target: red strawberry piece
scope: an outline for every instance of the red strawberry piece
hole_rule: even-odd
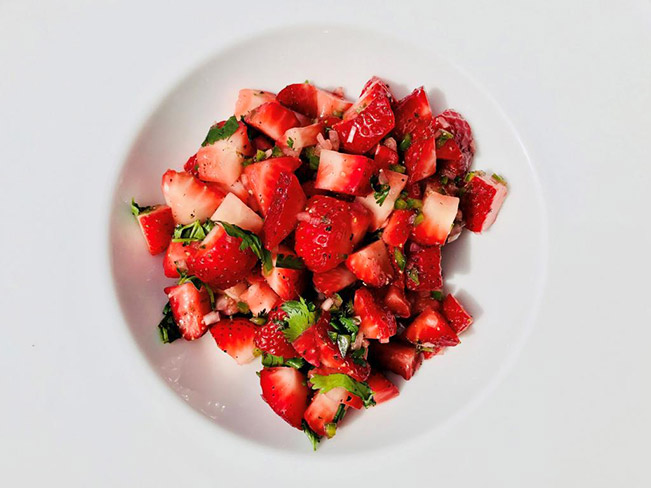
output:
[[[367,232],[371,221],[371,215],[365,206],[358,202],[355,201],[350,203],[351,224],[353,236],[352,241],[354,247],[363,239]]]
[[[406,185],[405,190],[407,193],[409,198],[418,199],[422,199],[423,193],[422,183],[418,182],[410,182]]]
[[[231,316],[239,313],[238,301],[234,299],[227,295],[218,293],[215,299],[215,310],[216,310],[224,314],[224,315]]]
[[[188,272],[187,261],[197,250],[199,246],[199,242],[197,241],[187,243],[179,242],[170,242],[163,260],[163,267],[165,276],[171,278],[179,278],[179,272]]]
[[[380,369],[387,370],[401,376],[407,381],[412,377],[422,364],[423,356],[414,346],[394,341],[386,344],[382,344],[378,342],[371,342],[369,350],[369,356],[372,362],[377,365]]]
[[[291,128],[301,126],[300,122],[293,112],[279,103],[275,102],[267,102],[257,107],[251,111],[245,117],[246,123],[262,132],[276,141],[281,140],[286,131]]]
[[[272,256],[273,267],[269,273],[264,276],[268,284],[275,293],[283,300],[292,300],[296,298],[303,292],[306,282],[306,270],[302,269],[296,269],[277,267],[277,258],[279,253],[285,256],[295,256],[295,253],[290,249],[284,246],[280,246],[277,251]]]
[[[272,93],[260,90],[248,89],[241,89],[238,94],[238,97],[236,102],[234,115],[239,119],[240,117],[248,115],[250,111],[265,103],[276,101],[276,96]]]
[[[312,325],[297,338],[292,344],[292,345],[299,355],[312,365],[318,367],[321,365],[320,354],[320,348],[316,325]]]
[[[397,387],[381,373],[373,371],[367,381],[367,383],[373,392],[373,397],[376,403],[379,404],[387,401],[399,395],[399,391]]]
[[[380,205],[377,200],[373,191],[365,197],[359,197],[355,200],[365,206],[371,213],[371,222],[369,230],[374,231],[382,227],[393,210],[395,202],[399,197],[401,192],[407,183],[407,176],[396,172],[381,169],[378,178],[380,183],[389,184],[389,193]]]
[[[281,300],[279,296],[274,291],[265,281],[252,284],[245,293],[241,295],[240,299],[247,304],[251,312],[255,315],[260,315],[273,309]]]
[[[347,152],[358,154],[364,154],[373,148],[384,137],[394,128],[395,121],[389,100],[386,96],[377,96],[369,105],[353,118],[336,124],[333,128],[338,133],[343,149]]]
[[[384,298],[384,303],[388,310],[397,316],[403,318],[408,318],[411,314],[411,304],[407,298],[403,287],[393,284],[388,286]]]
[[[330,116],[326,116],[324,117],[319,118],[319,121],[323,123],[327,128],[331,128],[336,124],[342,121],[340,117]]]
[[[352,104],[353,103],[328,91],[317,89],[317,110],[319,118],[325,117],[336,116],[336,117],[340,116],[349,109]]]
[[[442,303],[434,298],[429,291],[415,292],[409,291],[407,294],[408,299],[412,309],[412,314],[419,314],[427,308],[431,308],[437,311],[441,311],[442,307]]]
[[[197,154],[195,153],[194,155],[190,157],[184,165],[184,171],[194,176],[194,177],[198,177],[198,171]]]
[[[379,78],[374,76],[367,82],[361,92],[360,97],[355,103],[346,110],[343,117],[344,121],[347,121],[354,118],[371,104],[372,101],[379,97],[383,97],[388,99],[391,106],[394,102],[394,98],[390,90],[388,85]]]
[[[438,157],[443,159],[440,172],[442,176],[446,176],[452,179],[465,176],[471,165],[473,156],[475,151],[475,147],[472,132],[470,126],[461,114],[453,110],[446,110],[436,118],[436,128],[445,130],[453,134],[453,139],[447,141],[441,149],[441,153]]]
[[[147,245],[150,254],[155,255],[165,251],[170,243],[172,236],[174,232],[175,224],[171,208],[166,205],[155,205],[157,206],[147,207],[140,211],[136,218]]]
[[[457,176],[461,176],[461,174],[457,174],[456,170],[452,170],[451,165],[448,170],[446,164],[450,164],[459,161],[464,157],[458,145],[454,139],[448,139],[439,147],[437,144],[437,158],[439,159],[448,160],[445,162],[441,162],[441,171],[442,175],[447,176],[453,179]]]
[[[324,134],[325,124],[322,122],[312,124],[302,127],[297,127],[289,129],[284,135],[282,139],[283,144],[288,146],[291,149],[299,151],[303,148],[316,145],[317,143],[317,136],[320,134]]]
[[[346,202],[327,196],[314,196],[308,200],[305,214],[299,221],[295,234],[295,251],[304,261],[308,269],[316,273],[328,271],[344,261],[352,249],[352,238],[350,208]]]
[[[225,193],[207,185],[186,172],[180,173],[169,169],[162,177],[162,191],[167,205],[171,207],[175,222],[184,225],[190,224],[196,220],[205,221],[211,216],[225,197]]]
[[[443,315],[435,310],[428,308],[415,318],[405,331],[403,337],[411,343],[427,347],[444,347],[457,345],[459,342],[457,335]]]
[[[443,245],[446,241],[449,235],[458,212],[459,202],[459,198],[438,193],[434,188],[428,185],[423,202],[423,206],[421,210],[423,217],[422,222],[413,227],[412,236],[414,241],[422,245]]]
[[[389,283],[394,275],[393,269],[386,246],[383,241],[379,240],[350,255],[346,261],[346,265],[355,275],[359,279],[370,286],[381,287]]]
[[[313,281],[315,289],[326,296],[330,296],[351,285],[357,281],[357,279],[355,275],[343,265],[339,265],[338,267],[322,273],[313,273]]]
[[[244,175],[247,185],[263,215],[266,216],[273,199],[278,183],[281,174],[295,171],[301,165],[301,161],[297,158],[293,157],[280,157],[266,160],[247,166],[244,171]]]
[[[320,159],[316,181],[315,188],[353,195],[366,195],[371,189],[370,180],[375,171],[375,166],[372,160],[364,156],[358,155],[351,155],[329,150],[322,150],[320,154]]]
[[[407,289],[418,291],[432,291],[441,289],[443,282],[441,272],[441,252],[438,246],[429,247],[412,250],[408,255],[405,271]]]
[[[423,119],[431,118],[432,114],[428,98],[422,86],[413,91],[413,92],[398,102],[395,109],[395,128],[394,132],[399,141],[415,129],[417,125],[421,123]]]
[[[391,165],[395,165],[399,163],[399,156],[397,152],[391,149],[384,145],[379,144],[377,147],[374,154],[374,158],[376,169],[389,169]]]
[[[257,135],[252,141],[253,146],[256,151],[260,150],[265,151],[272,149],[274,145],[274,141],[263,135]]]
[[[242,239],[229,236],[221,225],[216,225],[201,243],[197,252],[188,259],[187,264],[190,272],[206,283],[218,289],[224,289],[234,285],[243,280],[249,273],[258,260],[250,249],[240,250]]]
[[[245,157],[254,155],[254,148],[248,138],[246,125],[242,122],[238,122],[239,126],[237,130],[229,137],[201,147],[196,154],[199,179],[207,181],[218,182],[228,186],[234,183],[239,178],[243,168],[242,164]],[[217,124],[218,127],[223,126],[226,122],[224,121]]]
[[[293,173],[287,172],[282,172],[278,178],[276,188],[273,194],[271,201],[263,227],[263,240],[264,244],[267,249],[273,249],[289,235],[294,229],[298,223],[297,216],[305,208],[306,198],[298,179]]]
[[[240,365],[250,362],[255,358],[255,346],[256,326],[247,319],[235,317],[218,321],[210,330],[211,334],[219,348],[233,358]]]
[[[317,435],[331,437],[334,435],[334,429],[330,428],[326,429],[326,424],[332,424],[340,405],[343,401],[333,399],[329,394],[317,393],[313,398],[304,415],[305,420],[309,426]],[[332,389],[329,393],[338,389]]]
[[[317,195],[328,195],[329,191],[317,189],[315,186],[315,180],[309,180],[302,183],[302,187],[305,194],[307,198]]]
[[[382,239],[387,245],[401,248],[406,242],[412,232],[415,215],[414,211],[410,210],[394,210],[390,217],[382,235]]]
[[[168,297],[173,316],[183,338],[187,340],[193,340],[202,336],[207,329],[203,317],[212,311],[209,293],[205,286],[201,286],[198,290],[192,282],[186,282],[180,285],[168,287],[164,290]]]
[[[291,344],[286,339],[284,335],[276,323],[268,319],[268,323],[261,327],[256,329],[255,344],[259,349],[266,353],[282,357],[286,359],[291,358],[298,357],[298,354]]]
[[[478,173],[470,175],[471,179],[465,185],[461,203],[461,207],[466,224],[466,228],[474,232],[482,232],[488,229],[494,222],[505,199],[507,194],[507,187],[501,180]]]
[[[352,104],[352,103],[330,92],[319,89],[310,83],[290,84],[278,93],[278,101],[284,105],[311,118],[330,116],[337,114],[343,114]]]
[[[361,287],[355,292],[354,303],[354,313],[362,319],[359,328],[365,338],[373,339],[377,339],[381,342],[388,342],[390,337],[394,336],[397,331],[397,326],[395,318],[383,305],[378,303],[374,298],[372,293],[367,288]]]
[[[436,172],[436,162],[437,158],[436,147],[436,142],[433,136],[426,139],[419,139],[414,141],[407,150],[404,157],[405,163],[409,176],[409,180],[413,182],[420,181],[432,175]]]
[[[363,401],[357,396],[349,392],[345,389],[341,387],[336,387],[324,394],[333,399],[347,406],[358,410],[363,408]],[[310,380],[315,375],[327,376],[333,374],[340,374],[338,370],[324,367],[312,368],[308,373],[308,379]]]
[[[472,324],[473,320],[472,316],[467,312],[463,306],[455,296],[451,294],[448,294],[443,301],[442,306],[443,315],[445,316],[453,330],[458,334],[459,334],[468,328]]]
[[[444,348],[442,347],[435,347],[430,350],[423,351],[423,358],[426,360],[430,359],[435,356],[439,354]]]
[[[229,192],[211,217],[211,220],[217,222],[226,222],[240,227],[257,234],[262,230],[263,222],[259,215],[257,214],[237,197],[235,194]]]
[[[276,367],[272,368],[264,368],[260,373],[260,383],[262,391],[262,398],[272,409],[277,414],[288,423],[297,429],[301,429],[302,420],[308,405],[308,397],[310,390],[306,383],[306,378],[304,374],[294,368],[284,367]]]

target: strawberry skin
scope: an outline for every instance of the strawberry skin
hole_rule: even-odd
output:
[[[272,93],[260,90],[248,89],[241,89],[238,94],[238,97],[236,102],[234,115],[239,119],[243,116],[247,115],[254,109],[267,102],[272,102],[276,100],[276,96]]]
[[[338,267],[322,273],[313,273],[313,282],[316,290],[328,297],[351,285],[357,281],[357,277],[343,265],[339,265]]]
[[[282,173],[292,173],[301,165],[301,161],[297,158],[293,157],[280,157],[266,160],[247,166],[244,171],[244,176],[246,180],[246,184],[253,196],[262,214],[266,217],[272,202],[274,194],[278,185],[279,178]]]
[[[325,190],[352,195],[367,195],[371,190],[370,180],[375,171],[375,166],[372,160],[364,156],[358,155],[351,155],[329,150],[322,150],[320,156],[320,160],[316,179],[315,188]]]
[[[443,314],[448,321],[453,330],[458,334],[466,330],[473,322],[473,318],[454,295],[448,294],[443,301],[442,308]]]
[[[390,246],[402,248],[411,234],[415,215],[414,211],[410,210],[394,210],[391,215],[382,235],[382,239],[386,244]]]
[[[369,356],[372,362],[377,365],[380,369],[392,372],[401,376],[406,380],[410,380],[422,364],[423,356],[414,346],[394,341],[386,344],[382,344],[378,342],[372,342],[369,349]]]
[[[358,154],[363,154],[371,150],[384,137],[394,128],[395,121],[389,100],[386,96],[377,96],[369,105],[353,118],[334,125],[333,129],[337,131],[340,140],[344,150],[351,153]]]
[[[180,173],[169,169],[162,177],[162,191],[167,205],[171,207],[175,222],[182,225],[190,224],[196,220],[205,221],[212,215],[225,197],[225,193],[214,187],[210,187],[186,172]]]
[[[351,102],[344,99],[324,90],[319,89],[310,83],[298,83],[289,85],[279,92],[277,98],[281,104],[310,118],[314,118],[331,116],[336,113],[342,114],[351,106]]]
[[[432,175],[436,172],[436,164],[437,158],[436,145],[436,141],[434,137],[422,139],[416,139],[408,148],[404,156],[405,164],[411,182],[420,181]]]
[[[465,176],[471,166],[475,148],[471,127],[461,114],[453,110],[448,109],[436,117],[436,129],[440,128],[452,132],[454,145],[447,143],[439,155],[440,158],[444,159],[441,169],[441,176],[447,176],[451,179]]]
[[[263,227],[263,240],[264,244],[267,249],[272,249],[279,245],[294,229],[298,222],[297,217],[300,212],[304,209],[306,201],[306,196],[296,176],[290,172],[281,172],[278,178],[275,191],[272,197]]]
[[[365,236],[369,228],[371,221],[371,215],[365,206],[358,202],[356,201],[350,203],[351,224],[353,237],[352,239],[353,247],[357,245]]]
[[[373,392],[373,397],[376,403],[379,404],[387,401],[398,396],[399,392],[398,388],[389,380],[385,376],[378,372],[372,372],[367,381],[367,383]]]
[[[334,268],[346,259],[352,250],[352,242],[351,219],[349,207],[347,203],[332,197],[324,196],[314,196],[308,200],[306,208],[305,217],[299,221],[295,234],[295,248],[297,255],[302,258],[308,269],[316,273],[327,271]]]
[[[403,337],[411,343],[428,347],[441,347],[454,346],[460,343],[457,335],[443,315],[434,309],[428,308],[415,318],[411,324],[406,329]]]
[[[171,208],[166,205],[159,205],[151,207],[148,211],[141,213],[136,217],[140,228],[146,242],[150,254],[155,255],[165,251],[170,243],[175,227],[175,223]]]
[[[411,316],[411,305],[406,296],[404,288],[401,286],[397,286],[394,284],[390,284],[387,289],[384,298],[384,304],[390,311],[398,317],[407,318]]]
[[[441,254],[440,247],[436,246],[424,248],[420,248],[412,245],[415,249],[409,253],[405,270],[407,289],[417,291],[428,291],[441,290],[443,283],[441,272]]]
[[[397,331],[397,324],[394,316],[382,305],[376,302],[372,294],[367,288],[361,287],[355,292],[354,303],[354,313],[362,319],[359,328],[365,338],[376,339],[382,342],[388,342],[390,337],[394,336]]]
[[[271,407],[274,412],[295,428],[301,429],[301,425],[304,414],[308,406],[308,395],[310,391],[307,385],[307,381],[305,375],[296,369],[287,367],[274,367],[272,368],[264,368],[260,373],[260,383],[263,400]]]
[[[389,169],[390,165],[395,165],[399,163],[399,156],[397,152],[391,149],[386,146],[380,144],[378,145],[374,154],[374,159],[375,165],[377,169]]]
[[[206,332],[207,328],[203,318],[206,314],[210,313],[212,309],[209,295],[207,289],[203,286],[198,290],[192,282],[187,282],[180,285],[168,287],[164,290],[168,297],[174,319],[181,332],[183,338],[187,340],[193,340],[199,338]]]
[[[239,179],[242,169],[242,164],[245,158],[254,154],[254,149],[252,144],[248,138],[246,125],[242,122],[238,122],[238,128],[231,136],[208,145],[202,146],[197,153],[196,158],[199,178],[204,181],[217,182],[229,186]],[[224,121],[217,124],[218,127],[223,126],[226,122]]]
[[[217,345],[221,350],[229,355],[240,365],[250,362],[255,358],[255,344],[256,326],[247,319],[235,317],[218,321],[210,330],[211,334]]]
[[[170,242],[163,260],[163,267],[165,276],[171,278],[179,278],[179,271],[184,272],[188,272],[187,262],[190,257],[196,252],[199,247],[199,242],[197,241],[188,243],[176,242]]]
[[[506,197],[508,191],[506,185],[492,177],[477,173],[469,175],[471,177],[470,181],[466,183],[462,197],[461,207],[466,224],[466,228],[473,232],[482,232],[488,229],[493,224]]]
[[[394,98],[388,85],[378,77],[374,76],[367,82],[361,92],[360,97],[356,102],[345,111],[343,118],[344,122],[355,118],[356,116],[370,105],[372,101],[379,97],[383,97],[388,99],[390,105],[393,106],[394,102]]]
[[[282,140],[282,136],[291,128],[301,126],[300,122],[294,113],[289,109],[274,101],[265,103],[252,110],[244,117],[247,124],[259,130],[274,140]]]
[[[350,255],[346,261],[346,265],[358,279],[370,286],[381,287],[389,283],[394,275],[393,269],[386,246],[382,240],[378,240],[356,252]]]
[[[262,351],[276,356],[280,356],[286,359],[297,357],[299,356],[293,346],[288,342],[276,323],[270,320],[269,322],[262,327],[256,329],[255,344]]]
[[[422,86],[413,91],[413,92],[398,102],[395,109],[395,128],[394,132],[399,141],[414,130],[423,120],[433,117],[428,98]]]

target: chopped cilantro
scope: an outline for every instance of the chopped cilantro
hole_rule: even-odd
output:
[[[298,357],[300,358],[292,358],[285,360],[285,365],[292,367],[296,369],[300,369],[306,365],[306,361],[302,358]]]
[[[326,435],[329,439],[333,437],[336,433],[337,428],[336,423],[332,422],[330,423],[326,423],[324,426],[324,430],[326,434]]]
[[[445,130],[441,129],[440,134],[437,138],[436,141],[436,148],[438,149],[442,147],[446,142],[454,137],[453,134]]]
[[[440,291],[432,291],[431,293],[431,297],[438,301],[443,301],[444,297],[443,293]]]
[[[470,182],[474,177],[476,173],[474,172],[471,172],[467,173],[464,179],[465,182]]]
[[[271,158],[272,156],[272,158],[284,156],[284,154],[281,148],[277,146],[274,146],[272,150]]]
[[[418,214],[414,220],[414,226],[421,224],[424,220],[424,216],[422,213],[418,213]]]
[[[174,231],[172,241],[185,243],[193,241],[202,241],[210,231],[211,231],[215,224],[209,220],[202,224],[198,219],[192,223],[184,226],[181,225],[177,225]]]
[[[394,209],[400,210],[407,209],[407,203],[404,199],[400,198],[396,200],[396,201],[394,204]]]
[[[250,313],[250,309],[247,303],[242,301],[238,301],[237,304],[238,311],[243,314],[248,314]]]
[[[270,252],[264,248],[259,237],[252,232],[243,229],[238,226],[221,221],[218,222],[224,227],[227,234],[230,236],[242,239],[240,250],[244,250],[248,248],[262,261],[263,266],[263,270],[266,274],[271,270],[273,266]]]
[[[404,255],[401,250],[397,247],[395,247],[394,250],[394,256],[397,264],[400,269],[404,271],[406,264],[406,260]]]
[[[390,170],[399,173],[404,174],[406,173],[406,169],[405,166],[398,164],[391,164],[389,167]]]
[[[253,159],[254,159],[255,162],[259,162],[265,159],[266,159],[266,152],[262,150],[258,149]]]
[[[315,323],[316,319],[315,307],[313,303],[307,302],[302,297],[297,301],[295,300],[287,301],[281,305],[281,309],[287,313],[287,317],[284,321],[285,328],[282,331],[289,342],[293,342],[306,330]]]
[[[316,451],[319,443],[322,438],[314,432],[309,426],[305,420],[302,420],[302,429],[310,441],[312,445],[314,451]]]
[[[276,260],[275,266],[278,268],[282,268],[300,270],[305,268],[305,265],[301,258],[297,256],[291,255],[278,254]]]
[[[262,365],[266,367],[270,367],[283,366],[284,364],[284,358],[281,356],[276,356],[268,353],[264,353],[262,357]]]
[[[340,404],[335,415],[333,419],[333,423],[337,423],[344,418],[344,416],[346,412],[345,406],[344,404]]]
[[[374,405],[373,392],[367,383],[357,381],[345,374],[338,373],[327,375],[314,375],[310,380],[313,389],[320,390],[320,393],[326,393],[334,388],[341,387],[360,398],[363,402],[364,406],[367,407]]]
[[[389,184],[380,184],[377,176],[375,174],[371,179],[371,186],[374,192],[374,196],[375,200],[378,205],[382,206],[386,199],[389,193],[391,188]]]
[[[258,315],[260,316],[252,317],[249,320],[255,324],[258,325],[262,325],[266,324],[267,320],[267,319],[266,315]]]
[[[420,283],[417,270],[413,267],[408,270],[407,271],[407,275],[409,279],[417,285],[421,284]]]
[[[506,180],[501,176],[499,174],[493,173],[491,177],[492,177],[492,179],[499,183],[506,185]]]
[[[333,116],[338,118],[342,118],[344,113],[343,110],[334,110],[332,114]]]
[[[448,176],[441,176],[440,181],[443,185],[447,185],[449,181],[449,180]]]
[[[292,149],[294,148],[294,140],[290,137],[289,137],[286,142],[288,147]]]
[[[305,149],[304,153],[307,158],[310,169],[314,171],[318,170],[320,159],[321,158],[317,155],[313,146]]]
[[[238,130],[239,124],[235,116],[231,116],[220,128],[217,124],[211,127],[205,139],[201,145],[204,146],[213,144],[217,141],[229,138],[231,136]]]
[[[356,350],[353,350],[350,355],[350,356],[355,364],[363,366],[366,364],[366,359],[365,361],[364,357],[366,350],[365,348],[360,348]]]
[[[142,206],[138,205],[135,201],[136,200],[132,198],[131,205],[131,213],[132,213],[134,217],[138,217],[140,214],[147,213],[151,211],[156,207],[152,206]]]
[[[168,302],[163,309],[163,318],[158,325],[158,329],[160,338],[163,343],[170,343],[181,337],[181,333],[174,319],[171,309],[170,303]]]
[[[203,287],[205,288],[208,294],[210,299],[211,305],[214,305],[215,301],[214,291],[201,280],[197,276],[188,275],[184,272],[179,272],[180,278],[179,276],[178,285],[181,285],[188,282],[193,284],[198,291]]]
[[[402,140],[399,145],[399,149],[403,152],[407,151],[408,149],[411,145],[412,141],[412,137],[410,133],[409,133],[405,135],[405,136]]]

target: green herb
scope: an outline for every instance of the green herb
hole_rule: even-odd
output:
[[[182,242],[184,243],[194,241],[199,241],[203,240],[216,224],[209,220],[202,224],[198,219],[192,223],[184,226],[178,224],[175,229],[172,240],[174,242]]]
[[[400,210],[407,209],[407,204],[405,200],[401,198],[398,198],[394,204],[394,209]]]
[[[247,303],[246,303],[242,301],[238,301],[237,304],[238,311],[243,314],[248,314],[250,313],[250,309]]]
[[[266,152],[262,150],[258,149],[254,157],[254,161],[257,162],[259,162],[265,159],[266,159]]]
[[[205,139],[202,144],[202,146],[213,144],[217,141],[229,138],[231,136],[238,130],[239,124],[235,116],[231,116],[220,128],[217,124],[211,127]]]
[[[416,345],[418,352],[427,352],[429,353],[436,352],[436,348],[423,346],[419,344],[420,345]]]
[[[278,254],[276,260],[275,266],[278,268],[282,268],[300,270],[305,268],[305,264],[300,257],[293,255],[288,255]]]
[[[470,182],[474,177],[476,173],[477,172],[471,172],[467,173],[464,179],[465,182]]]
[[[441,176],[440,180],[443,185],[447,185],[449,181],[449,180],[448,176]]]
[[[287,140],[287,146],[292,149],[294,148],[294,141],[290,136]]]
[[[306,84],[310,84],[312,82],[308,79],[307,79],[303,82]]]
[[[281,148],[277,146],[274,146],[272,150],[271,158],[284,156],[284,154]]]
[[[413,198],[407,198],[406,202],[409,209],[418,209],[422,208],[423,204],[422,200]]]
[[[357,381],[345,374],[336,373],[328,375],[314,375],[310,380],[313,389],[318,389],[322,393],[326,393],[334,388],[341,387],[362,399],[364,406],[367,407],[374,405],[373,392],[367,383]]]
[[[380,184],[377,175],[374,175],[371,179],[371,186],[374,192],[374,196],[375,200],[378,205],[382,206],[386,199],[389,193],[391,188],[389,184]]]
[[[138,217],[140,214],[147,213],[155,209],[155,206],[141,206],[136,203],[134,198],[132,198],[131,205],[131,213],[132,213],[134,217]]]
[[[409,133],[405,135],[405,136],[402,140],[399,145],[399,149],[403,152],[407,151],[409,147],[410,147],[412,142],[412,138],[410,133]]]
[[[501,176],[497,174],[493,173],[491,177],[492,177],[492,179],[501,184],[506,185],[507,183],[505,179]]]
[[[420,283],[417,270],[413,267],[408,270],[407,271],[407,275],[409,279],[417,285],[421,284]]]
[[[333,419],[333,423],[337,423],[344,418],[345,412],[346,414],[346,409],[344,404],[340,404],[335,415]]]
[[[398,164],[391,164],[389,167],[390,170],[399,173],[404,174],[406,173],[406,169],[405,166]]]
[[[284,364],[284,358],[281,356],[277,356],[270,354],[264,353],[262,357],[262,365],[266,367],[270,367],[283,366]]]
[[[273,266],[271,254],[268,250],[264,248],[259,237],[252,232],[245,230],[240,227],[223,221],[219,221],[229,236],[242,239],[242,243],[240,245],[240,250],[245,251],[248,247],[262,262],[263,266],[263,270],[266,274],[271,270]]]
[[[440,134],[436,139],[436,148],[438,149],[445,145],[446,142],[454,137],[453,134],[445,130],[441,129]]]
[[[310,441],[312,445],[314,451],[316,451],[319,443],[322,438],[314,432],[309,426],[305,420],[302,420],[302,429]]]
[[[252,158],[246,158],[242,160],[242,167],[246,167],[252,164],[254,164],[254,162]]]
[[[364,357],[366,350],[365,348],[359,348],[359,349],[352,351],[350,355],[351,358],[355,364],[363,366],[366,364],[366,359],[365,361]]]
[[[181,333],[174,319],[169,301],[163,309],[163,318],[158,325],[159,335],[162,342],[167,344],[172,342],[181,337]]]
[[[406,264],[406,260],[404,255],[401,250],[397,247],[395,248],[394,249],[394,256],[397,264],[400,269],[404,271]]]
[[[344,113],[343,110],[334,110],[332,114],[333,116],[338,118],[342,118]]]
[[[251,317],[249,320],[253,323],[257,325],[262,325],[266,324],[267,320],[267,317],[264,315],[259,315],[261,316]]]
[[[297,301],[294,300],[285,302],[281,305],[281,309],[288,314],[284,322],[285,327],[282,331],[289,342],[293,342],[306,330],[315,323],[316,319],[315,307],[313,303],[307,302],[302,297]]]
[[[286,360],[285,361],[285,365],[292,367],[296,369],[300,369],[306,365],[306,361],[302,358],[291,358]]]
[[[439,301],[443,301],[444,297],[443,293],[440,291],[432,291],[431,293],[431,297],[436,300]]]
[[[420,225],[424,220],[424,216],[422,213],[418,213],[418,214],[414,220],[414,226]]]
[[[314,171],[318,170],[320,158],[317,154],[316,156],[315,148],[312,146],[305,149],[304,153],[307,158],[310,169]]]
[[[337,427],[336,425],[333,421],[332,423],[328,423],[324,425],[324,430],[326,434],[326,435],[329,439],[333,437],[336,433]]]
[[[197,277],[192,275],[187,275],[186,272],[178,271],[180,276],[178,281],[178,285],[181,285],[185,283],[189,282],[193,284],[197,290],[201,290],[202,286],[205,288],[209,296],[211,304],[214,306],[215,302],[215,298],[214,293],[210,287]]]

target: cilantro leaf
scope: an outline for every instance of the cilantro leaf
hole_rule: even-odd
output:
[[[188,275],[184,272],[179,272],[180,278],[179,276],[178,285],[183,284],[187,282],[191,282],[198,291],[204,286],[206,290],[209,295],[211,304],[214,306],[215,302],[215,298],[213,290],[201,280],[197,276]]]
[[[243,251],[248,248],[262,261],[264,272],[268,272],[272,269],[273,265],[270,252],[264,248],[260,239],[257,235],[250,231],[243,229],[240,227],[223,221],[219,221],[229,236],[243,239],[239,249]]]
[[[432,291],[430,295],[431,295],[432,298],[438,301],[443,301],[444,297],[443,293],[440,291]]]
[[[290,137],[289,137],[286,142],[288,147],[292,149],[294,148],[294,140]]]
[[[407,173],[406,172],[406,170],[405,166],[398,164],[391,164],[389,167],[390,170],[396,172],[403,174]]]
[[[172,241],[185,243],[195,241],[202,241],[206,236],[214,227],[215,224],[209,220],[202,224],[198,219],[192,223],[184,226],[180,225],[176,226],[172,239]]]
[[[302,358],[298,357],[300,358],[292,358],[285,360],[285,365],[292,367],[296,369],[300,369],[306,365],[306,361]]]
[[[397,247],[394,250],[394,256],[397,264],[400,269],[400,270],[404,271],[406,264],[406,260],[404,255],[401,250]]]
[[[247,303],[242,301],[238,301],[236,305],[239,312],[243,314],[248,314],[250,313],[250,309]]]
[[[375,200],[378,205],[382,206],[386,199],[388,195],[391,188],[389,184],[380,184],[377,176],[376,175],[371,178],[371,186],[374,192],[374,196]]]
[[[217,124],[211,127],[205,139],[201,145],[204,146],[213,144],[217,141],[229,138],[231,136],[238,130],[239,124],[235,116],[231,116],[220,128]]]
[[[280,268],[300,270],[305,268],[305,264],[300,257],[292,255],[288,255],[278,254],[276,260],[275,267]]]
[[[272,150],[271,158],[272,157],[280,157],[284,156],[284,154],[281,148],[277,146],[274,146]]]
[[[417,270],[413,267],[408,270],[407,271],[407,275],[409,279],[417,285],[420,283]]]
[[[170,303],[168,302],[163,309],[163,318],[158,325],[159,335],[162,342],[167,344],[172,342],[181,337],[181,333],[174,319],[171,309]]]
[[[440,134],[436,139],[436,148],[438,149],[445,145],[446,142],[454,137],[453,134],[448,131],[442,129],[440,130]]]
[[[317,172],[319,165],[320,161],[320,157],[316,154],[315,149],[313,146],[305,148],[304,154],[307,159],[310,169]]]
[[[284,364],[284,358],[281,356],[276,356],[268,353],[264,353],[262,357],[262,365],[266,367],[270,367],[283,366]]]
[[[403,152],[407,151],[407,149],[411,146],[412,140],[411,134],[409,133],[405,135],[405,136],[402,140],[399,145],[399,149]]]
[[[506,185],[506,180],[501,175],[494,173],[491,176],[492,179],[501,184]]]
[[[358,349],[351,352],[350,356],[355,364],[363,366],[366,364],[366,360],[364,358],[364,354],[365,356],[366,349],[362,347]]]
[[[316,319],[315,307],[313,303],[307,302],[301,297],[299,301],[294,300],[285,302],[281,305],[281,309],[287,313],[287,317],[284,322],[285,327],[282,331],[289,342],[293,342],[306,330],[315,323]]]
[[[141,214],[150,212],[150,211],[154,210],[155,206],[141,206],[136,203],[134,198],[132,198],[131,205],[131,212],[135,218],[136,217],[137,217]]]
[[[367,383],[357,381],[345,374],[338,373],[327,375],[314,375],[310,380],[313,389],[318,390],[322,393],[326,393],[334,388],[341,387],[362,399],[364,406],[368,407],[376,404],[373,398],[373,392]]]
[[[335,415],[333,419],[333,423],[337,423],[341,420],[342,420],[346,412],[345,406],[342,402],[342,404],[340,404]]]
[[[255,162],[259,162],[265,159],[266,159],[266,151],[265,151],[258,149],[253,159],[254,159]]]
[[[312,430],[309,426],[305,420],[302,420],[302,428],[304,432],[310,441],[312,445],[314,451],[316,451],[320,441],[321,437]]]

